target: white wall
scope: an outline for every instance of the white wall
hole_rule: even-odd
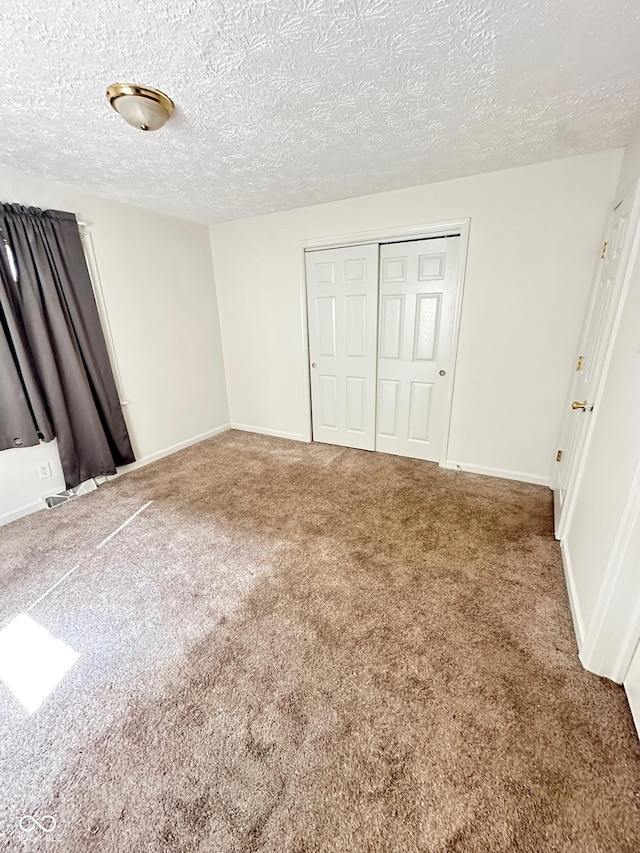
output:
[[[620,660],[629,659],[630,649],[623,648],[634,628],[640,597],[639,553],[633,551],[633,543],[640,540],[640,381],[640,231],[639,225],[627,273],[628,289],[622,307],[601,403],[595,407],[592,433],[568,528],[563,541],[574,591],[574,607],[586,630],[580,656],[587,667],[620,681],[625,672]],[[627,148],[616,197],[629,192],[640,177],[640,142]]]
[[[231,222],[212,226],[211,237],[220,311],[232,424],[302,439],[308,434],[309,406],[306,390],[301,303],[301,245],[304,239],[374,230],[378,231],[472,217],[457,371],[455,382],[449,459],[465,466],[546,483],[555,452],[560,418],[608,204],[613,197],[623,152],[611,151]]]
[[[145,461],[204,436],[228,423],[229,417],[208,227],[100,198],[48,180],[0,166],[0,200],[39,207],[73,211],[79,219],[89,224],[125,392],[130,404],[124,411],[137,459]],[[0,453],[0,524],[41,505],[40,496],[64,487],[54,444],[31,449],[12,449]],[[37,465],[49,458],[58,474],[52,479],[39,480]]]
[[[635,185],[640,179],[640,136],[624,149],[624,155],[618,181],[616,196],[621,197],[623,193],[627,191]]]

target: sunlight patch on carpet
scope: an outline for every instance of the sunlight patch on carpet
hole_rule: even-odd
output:
[[[81,656],[64,642],[54,637],[43,627],[25,613],[17,616],[0,631],[0,679],[29,713],[33,713],[58,685]]]

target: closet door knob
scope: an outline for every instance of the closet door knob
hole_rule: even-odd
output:
[[[312,368],[316,368],[317,366],[315,362],[314,361],[311,365]]]

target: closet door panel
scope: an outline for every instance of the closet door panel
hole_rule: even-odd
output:
[[[459,260],[459,236],[380,245],[380,309],[378,359],[378,401],[376,450],[433,461],[439,461],[444,432],[445,408],[447,404],[449,376],[451,372],[452,345]]]
[[[306,267],[313,437],[315,441],[370,450],[375,448],[375,420],[378,290],[378,244],[306,252]]]

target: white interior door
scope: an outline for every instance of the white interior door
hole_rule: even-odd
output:
[[[380,245],[377,424],[376,447],[379,451],[433,461],[439,461],[445,431],[452,358],[452,351],[460,254],[460,237],[449,237]]]
[[[625,243],[629,218],[633,202],[633,196],[623,200],[613,212],[597,275],[586,316],[575,371],[572,380],[560,441],[561,456],[556,473],[554,492],[554,505],[556,538],[562,538],[566,529],[567,515],[576,481],[595,398],[601,380],[615,316],[620,297],[624,271]]]
[[[370,450],[375,448],[376,339],[377,324],[378,244],[370,244],[351,247],[306,252],[306,265],[313,436],[314,441]]]

